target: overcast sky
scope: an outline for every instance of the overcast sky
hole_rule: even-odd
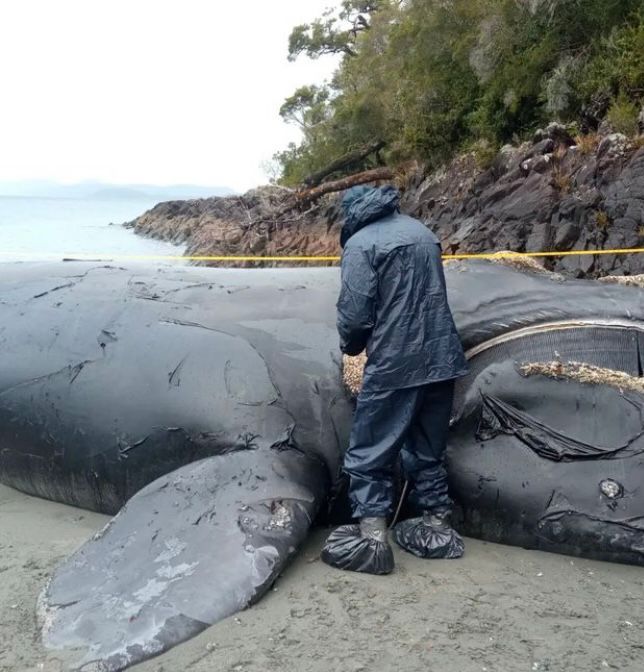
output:
[[[225,186],[240,190],[268,181],[261,164],[298,135],[277,116],[280,103],[300,84],[316,82],[329,76],[334,64],[330,60],[287,62],[287,39],[293,25],[314,19],[325,7],[338,5],[337,0],[82,0],[0,0],[0,181],[41,178],[70,182],[93,178],[114,183],[134,182],[155,184],[188,183]]]

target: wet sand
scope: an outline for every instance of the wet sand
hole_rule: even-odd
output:
[[[325,532],[318,530],[272,591],[260,603],[159,657],[130,669],[137,672],[251,672],[282,671],[305,672],[542,672],[588,672],[608,670],[644,671],[644,568],[588,561],[467,540],[466,556],[460,561],[422,561],[397,550],[395,574],[385,578],[337,572],[321,563],[318,556]],[[5,672],[61,672],[66,669],[62,654],[44,650],[40,644],[35,612],[38,595],[56,564],[105,523],[106,517],[35,499],[0,485],[0,671]]]

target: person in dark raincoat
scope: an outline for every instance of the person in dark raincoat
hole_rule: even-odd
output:
[[[386,522],[394,507],[394,467],[400,457],[413,507],[424,512],[423,517],[400,522],[394,530],[394,538],[403,548],[422,557],[460,557],[464,551],[462,541],[446,520],[451,508],[444,460],[455,379],[467,373],[467,363],[448,303],[439,242],[433,233],[419,221],[399,212],[399,191],[389,186],[380,188],[356,187],[346,191],[342,203],[345,219],[340,238],[343,249],[341,290],[337,305],[337,323],[342,353],[354,356],[366,349],[367,359],[361,391],[358,398],[349,446],[343,467],[350,480],[349,495],[354,517],[360,519],[360,525],[342,526],[331,534],[321,555],[324,561],[339,568],[383,574],[393,570],[393,555],[387,541]]]

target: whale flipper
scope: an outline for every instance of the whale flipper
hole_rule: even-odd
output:
[[[57,570],[41,598],[44,643],[51,648],[70,648],[84,650],[78,669],[114,672],[162,652],[258,600],[267,591],[304,539],[327,487],[324,464],[293,449],[250,449],[204,459],[159,478],[135,495],[101,532],[85,544]]]

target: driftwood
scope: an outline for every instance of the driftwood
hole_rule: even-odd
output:
[[[297,197],[298,205],[307,205],[330,193],[346,190],[354,186],[371,182],[390,180],[394,178],[395,174],[390,168],[382,167],[351,175],[335,181],[325,183],[315,188],[299,192]]]
[[[312,174],[304,179],[304,184],[309,188],[316,187],[321,184],[324,179],[335,172],[355,167],[372,154],[379,152],[386,145],[381,140],[348,153],[337,159],[323,169]]]

